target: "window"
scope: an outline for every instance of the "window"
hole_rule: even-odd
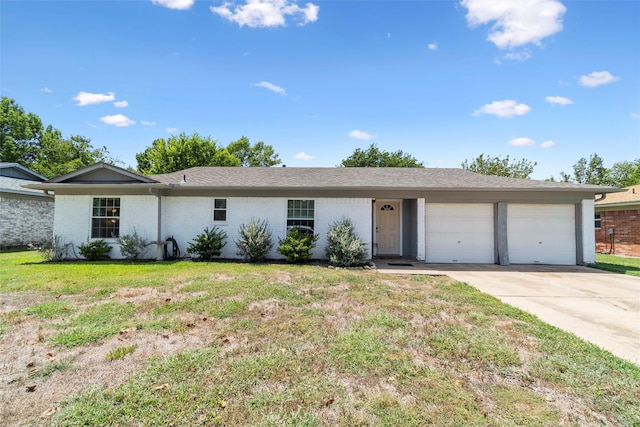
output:
[[[227,220],[227,199],[214,199],[213,221],[218,222],[223,222]]]
[[[91,238],[112,238],[119,237],[120,211],[120,198],[93,198],[91,234]]]
[[[287,230],[296,227],[302,231],[313,235],[314,231],[314,220],[315,216],[314,207],[314,200],[288,200],[287,205]]]
[[[388,204],[384,204],[386,205],[381,206],[380,210],[383,211],[393,211],[395,210],[394,206]]]
[[[600,229],[601,227],[601,216],[600,212],[596,212],[595,215],[595,224],[594,224],[596,229]]]

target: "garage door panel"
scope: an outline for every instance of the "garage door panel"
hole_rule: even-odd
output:
[[[427,252],[426,261],[436,263],[494,263],[493,204],[426,204],[426,232]]]
[[[507,233],[510,262],[514,264],[554,264],[573,265],[576,261],[575,218],[575,205],[549,205],[509,204],[508,209]]]

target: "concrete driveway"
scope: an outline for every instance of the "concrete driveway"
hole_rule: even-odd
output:
[[[418,262],[408,262],[411,266],[399,266],[392,262],[376,262],[379,271],[383,273],[427,274],[446,275],[456,280],[468,283],[481,291],[491,295],[506,303],[535,315],[545,322],[572,333],[611,352],[621,358],[640,364],[640,278],[579,266],[520,265],[510,266],[463,264],[426,264]]]

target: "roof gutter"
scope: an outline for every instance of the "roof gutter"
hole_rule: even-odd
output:
[[[597,202],[605,199],[606,197],[606,193],[601,193],[601,197],[595,199],[594,202]]]

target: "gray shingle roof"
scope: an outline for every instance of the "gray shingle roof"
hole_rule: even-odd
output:
[[[336,168],[252,167],[196,167],[168,174],[149,176],[162,184],[184,188],[247,189],[363,189],[372,188],[394,190],[504,190],[528,190],[600,192],[618,191],[616,188],[591,185],[489,176],[478,174],[461,169],[445,168]]]

